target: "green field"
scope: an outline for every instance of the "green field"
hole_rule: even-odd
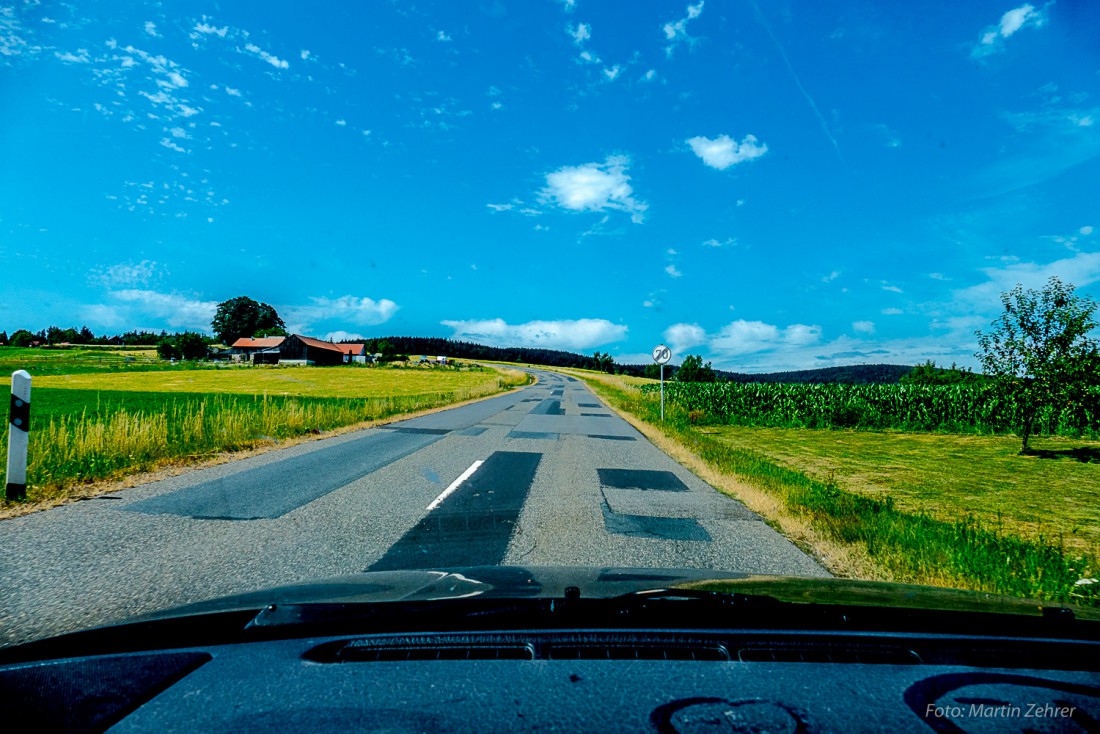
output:
[[[83,373],[45,376],[34,380],[35,387],[63,389],[144,392],[171,392],[354,398],[448,393],[496,379],[493,371],[429,365],[421,366],[377,366],[346,365],[324,368],[263,366],[258,367],[238,366],[218,369]]]
[[[787,429],[728,426],[699,428],[699,432],[733,448],[758,452],[783,465],[822,481],[830,481],[845,490],[881,500],[888,497],[900,511],[925,514],[948,522],[970,515],[985,527],[1028,538],[1042,537],[1084,551],[1100,551],[1100,464],[1091,460],[1094,451],[1100,457],[1100,442],[1055,438],[1036,439],[1037,456],[1020,456],[1018,440],[1012,437],[839,430]]]
[[[528,382],[525,373],[466,365],[438,366],[238,367],[164,370],[90,369],[82,356],[61,352],[36,351],[43,367],[33,379],[27,506],[66,498],[74,485],[156,468],[167,463],[187,462],[223,452],[251,448],[280,440],[439,407],[492,394]],[[0,501],[0,511],[13,510],[14,504]],[[3,423],[0,439],[6,443],[7,423]],[[5,482],[4,466],[0,464],[0,482]],[[55,374],[70,368],[76,374]]]
[[[82,347],[63,349],[0,347],[0,374],[6,380],[12,372],[21,369],[28,371],[32,376],[66,374],[138,371],[165,369],[194,369],[196,365],[172,364],[157,359],[155,348]]]
[[[720,476],[735,478],[734,484],[758,493],[761,508],[777,526],[806,528],[801,541],[839,565],[830,569],[841,575],[964,588],[1065,603],[1100,604],[1100,584],[1087,581],[1100,575],[1098,540],[1100,487],[1099,444],[1081,439],[1036,439],[1037,456],[1020,456],[1018,440],[1012,437],[823,429],[799,429],[708,425],[681,403],[671,401],[661,422],[657,396],[631,380],[561,369],[582,378],[611,405],[647,424],[652,432],[673,442]]]

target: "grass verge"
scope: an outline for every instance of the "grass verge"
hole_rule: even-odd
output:
[[[148,471],[164,465],[198,462],[220,453],[246,450],[288,439],[398,417],[486,397],[528,382],[526,374],[511,370],[487,370],[480,374],[467,374],[467,384],[447,391],[406,394],[379,394],[356,398],[326,398],[289,396],[92,391],[38,388],[32,392],[32,436],[28,461],[28,486],[26,502],[0,502],[0,516],[14,514],[7,511],[49,506],[81,493],[77,488],[88,483]],[[0,437],[6,443],[6,430]]]
[[[758,451],[735,445],[692,425],[687,411],[666,405],[666,421],[659,421],[659,400],[611,376],[579,370],[559,370],[583,379],[606,401],[656,443],[716,487],[740,499],[837,574],[852,577],[962,588],[1064,603],[1100,605],[1099,584],[1078,584],[1081,579],[1097,576],[1096,554],[1068,550],[1044,537],[1026,539],[986,526],[969,514],[952,520],[899,508],[891,496],[873,497],[841,489],[834,480],[810,476]]]

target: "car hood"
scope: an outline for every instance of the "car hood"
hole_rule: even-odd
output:
[[[372,572],[314,580],[213,599],[153,613],[138,619],[155,619],[207,613],[260,609],[271,605],[344,604],[445,601],[463,599],[559,599],[568,595],[567,590],[576,589],[579,598],[605,598],[666,589],[684,589],[768,597],[792,603],[866,606],[1016,614],[1041,616],[1053,609],[1071,609],[1077,619],[1100,620],[1100,609],[1002,596],[984,592],[915,585],[845,579],[777,576],[697,569],[574,567],[562,566],[480,566],[472,567]]]

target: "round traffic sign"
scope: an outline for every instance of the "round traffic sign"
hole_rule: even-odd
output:
[[[671,360],[672,354],[671,350],[666,345],[661,344],[653,349],[652,354],[654,361],[658,364],[666,364]]]

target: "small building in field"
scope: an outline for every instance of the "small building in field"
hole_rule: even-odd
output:
[[[339,343],[335,345],[344,353],[344,362],[365,363],[368,361],[364,344],[355,344]]]
[[[273,349],[277,350],[286,337],[278,336],[274,337],[250,338],[239,338],[230,346],[226,353],[236,360],[243,361],[247,361],[251,359],[253,355],[259,352]]]
[[[335,344],[317,339],[296,334],[290,334],[277,346],[277,364],[284,365],[336,365],[344,363],[344,352]],[[255,354],[254,362],[261,363],[269,363],[272,355],[270,351],[266,350]]]

